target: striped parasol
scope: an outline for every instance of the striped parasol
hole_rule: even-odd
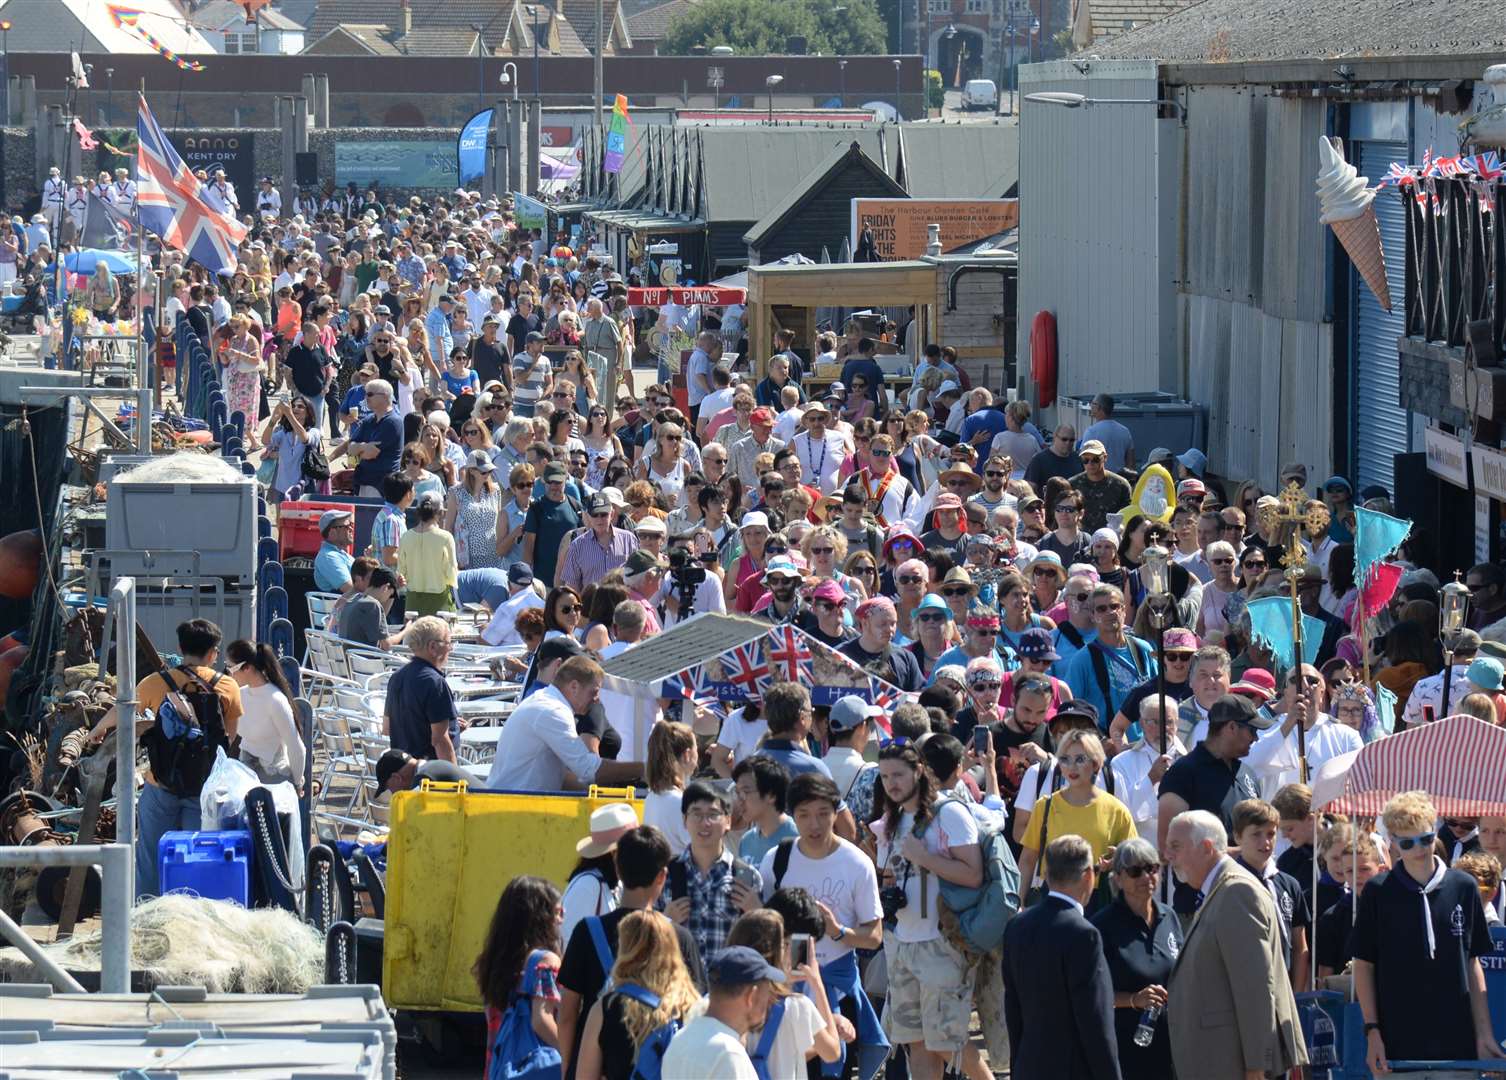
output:
[[[1377,741],[1327,762],[1313,780],[1313,810],[1378,816],[1391,797],[1404,791],[1425,790],[1441,815],[1467,817],[1489,814],[1506,814],[1506,730],[1467,715],[1456,715]]]

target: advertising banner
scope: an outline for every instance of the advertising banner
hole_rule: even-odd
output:
[[[443,140],[391,140],[387,141],[337,141],[335,147],[335,172],[337,185],[343,187],[352,181],[362,189],[374,185],[379,187],[453,189],[457,186],[458,164],[456,144]]]
[[[201,169],[211,176],[215,168],[223,168],[227,179],[234,187],[242,206],[253,206],[258,188],[254,157],[254,135],[243,132],[195,132],[177,131],[169,134],[169,140],[187,166],[196,172]]]
[[[925,254],[929,224],[939,224],[942,251],[946,252],[1016,227],[1019,219],[1018,199],[912,199],[886,198],[853,198],[851,217],[851,244],[856,252],[864,229],[870,228],[879,262],[917,259]]]
[[[468,120],[461,130],[457,143],[458,177],[458,187],[472,188],[479,187],[485,174],[487,161],[487,138],[494,109],[486,109],[477,113]]]

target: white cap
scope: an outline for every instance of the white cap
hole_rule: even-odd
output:
[[[766,514],[761,511],[751,511],[744,514],[739,525],[740,530],[755,526],[769,529],[769,520]]]

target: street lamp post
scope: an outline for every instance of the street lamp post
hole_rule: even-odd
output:
[[[499,81],[503,87],[511,87],[512,99],[515,103],[519,98],[518,74],[516,65],[512,62],[505,62]]]
[[[774,89],[783,82],[783,75],[768,75],[765,80],[767,92],[767,109],[768,123],[772,125],[772,109]]]
[[[107,67],[105,71],[107,82],[106,127],[113,127],[113,75],[114,71],[113,67]]]
[[[1041,23],[1039,17],[1033,17],[1030,26],[1030,37],[1027,42],[1027,46],[1030,62],[1034,62],[1035,45],[1040,33],[1041,27]],[[1044,47],[1042,47],[1042,56],[1044,59]]]
[[[892,62],[895,74],[896,86],[895,85],[896,93],[895,108],[897,120],[902,120],[901,95],[901,60],[896,58]]]
[[[1015,47],[1015,26],[1012,13],[1006,24],[1005,30],[1008,35],[1008,56],[1006,72],[1006,84],[1008,92],[1009,109],[1006,115],[1014,116],[1015,76],[1014,51]]]
[[[11,122],[9,88],[8,33],[13,24],[10,20],[0,20],[0,54],[3,54],[4,64],[5,87],[3,91],[4,109],[4,123],[7,127]]]
[[[1456,569],[1455,580],[1442,587],[1441,633],[1444,649],[1444,664],[1440,719],[1449,715],[1454,656],[1460,633],[1464,630],[1470,595],[1469,589],[1458,580],[1460,574]]]
[[[1142,553],[1142,578],[1150,608],[1152,625],[1155,630],[1158,667],[1158,691],[1160,718],[1160,754],[1167,754],[1168,738],[1167,733],[1168,721],[1165,705],[1166,681],[1165,677],[1164,634],[1168,626],[1172,600],[1168,573],[1169,551],[1154,544]]]
[[[837,64],[839,71],[839,108],[845,108],[845,70],[847,63],[847,59],[838,59]]]

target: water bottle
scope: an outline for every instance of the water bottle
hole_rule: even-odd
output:
[[[1148,1047],[1154,1039],[1156,1025],[1162,1010],[1161,1005],[1152,1005],[1144,1010],[1141,1014],[1138,1025],[1133,1036],[1133,1043],[1138,1047]]]

